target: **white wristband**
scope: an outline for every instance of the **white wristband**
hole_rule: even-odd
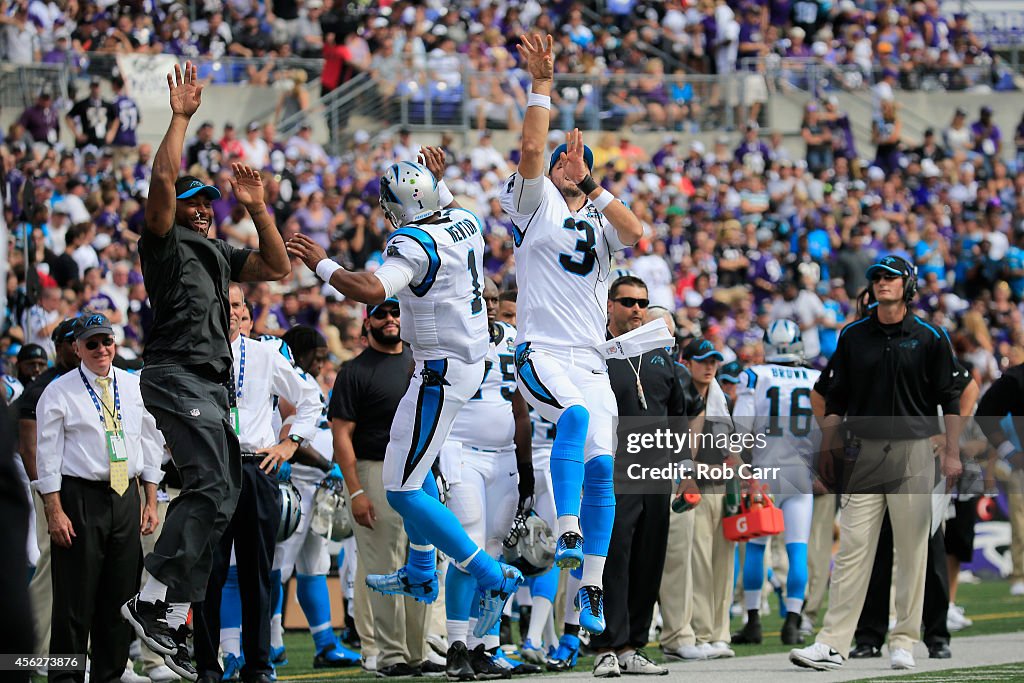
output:
[[[454,197],[452,193],[446,185],[445,181],[443,179],[438,182],[438,190],[441,208],[445,208],[454,201]]]
[[[608,190],[602,190],[602,192],[595,198],[591,200],[596,209],[603,212],[611,202],[615,200],[615,196],[611,194]]]
[[[315,271],[317,276],[326,283],[329,283],[331,277],[336,270],[341,270],[344,268],[327,257],[321,260],[317,263]]]
[[[350,494],[350,502],[359,496],[365,494],[364,489],[361,488]]]
[[[1016,452],[1016,449],[1011,441],[1007,440],[997,447],[997,452],[1000,458],[1004,460],[1008,459],[1012,454]]]
[[[540,94],[531,92],[528,97],[528,107],[537,106],[549,110],[551,109],[551,100],[550,96]]]

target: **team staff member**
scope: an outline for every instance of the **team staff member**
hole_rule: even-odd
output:
[[[869,582],[867,595],[855,632],[856,647],[850,653],[851,658],[879,657],[888,627],[890,596],[893,562],[893,536],[891,518],[887,511],[879,532],[877,550]],[[947,569],[945,532],[942,525],[932,525],[937,527],[930,537],[928,544],[923,611],[923,640],[929,652],[929,659],[947,659],[953,656],[949,647],[950,631],[947,622],[950,603],[950,576]],[[980,390],[968,372],[958,367],[956,386],[961,393],[960,402],[961,415],[971,416]]]
[[[590,646],[597,651],[593,674],[598,677],[612,677],[624,674],[666,675],[669,670],[652,662],[642,650],[646,645],[664,564],[669,528],[671,485],[666,480],[663,492],[616,492],[616,513],[611,536],[611,552],[604,569],[606,630],[592,637]],[[632,358],[608,360],[608,370],[620,417],[681,417],[688,414],[686,399],[674,361],[665,349],[657,349]],[[608,339],[618,337],[643,325],[649,302],[647,286],[637,277],[625,276],[617,279],[609,288],[608,313]],[[619,434],[617,460],[623,468],[633,459],[625,451],[625,434]],[[652,308],[647,316],[653,321],[663,315]],[[648,423],[645,432],[655,426]]]
[[[271,576],[276,540],[281,513],[281,496],[276,477],[277,468],[292,457],[300,444],[314,436],[322,408],[321,396],[313,384],[302,379],[285,357],[269,345],[240,336],[240,325],[246,310],[242,287],[233,283],[229,288],[231,349],[233,358],[233,391],[236,405],[230,412],[242,451],[242,481],[238,505],[228,526],[216,546],[206,597],[194,611],[196,668],[203,680],[219,681],[223,673],[219,658],[221,597],[234,545],[241,598],[243,666],[240,673],[243,681],[270,681],[274,675],[270,660],[270,621],[275,591]],[[273,427],[274,396],[280,396],[296,406],[296,415],[288,438],[278,442]]]
[[[54,344],[56,361],[54,366],[44,371],[32,384],[28,385],[16,405],[19,436],[19,450],[27,476],[31,482],[38,479],[36,456],[37,405],[44,390],[52,381],[69,371],[78,367],[80,361],[74,349],[74,331],[77,318],[62,320],[53,331],[50,337]],[[37,492],[32,497],[35,509],[36,535],[39,557],[29,586],[36,639],[35,654],[44,655],[49,652],[50,630],[50,617],[52,609],[52,590],[49,531],[47,526],[42,497]]]
[[[197,677],[188,656],[186,619],[191,603],[204,600],[216,544],[231,518],[240,492],[241,474],[238,439],[229,418],[229,407],[235,403],[228,390],[232,359],[228,339],[229,319],[228,282],[279,279],[290,273],[290,263],[280,235],[264,203],[264,190],[258,171],[235,164],[232,190],[257,226],[259,251],[236,249],[221,240],[207,239],[213,216],[211,201],[220,197],[220,191],[192,177],[177,178],[181,163],[183,142],[190,119],[200,105],[202,88],[192,64],[186,61],[184,73],[177,65],[167,77],[172,115],[169,127],[155,157],[143,232],[139,245],[144,281],[155,314],[143,357],[147,366],[141,377],[144,401],[163,432],[182,480],[181,494],[170,504],[160,538],[144,563],[150,576],[139,595],[124,605],[122,613],[151,650],[164,654],[168,666],[191,681]]]
[[[934,463],[930,437],[938,433],[938,407],[942,408],[945,425],[945,445],[939,449],[942,473],[947,477],[958,477],[962,467],[959,458],[960,414],[957,368],[947,336],[910,313],[908,307],[917,290],[913,266],[899,257],[886,256],[866,271],[877,306],[866,316],[844,328],[829,367],[820,467],[826,483],[833,480],[833,454],[844,448],[840,428],[849,431],[845,452],[858,455],[844,489],[839,550],[833,571],[828,612],[814,644],[790,652],[790,661],[799,666],[823,670],[840,668],[846,658],[865,596],[884,512],[889,509],[895,544],[897,622],[889,637],[890,658],[893,668],[904,669],[916,666],[911,651],[920,634],[924,593],[926,559],[931,520],[931,495]],[[915,482],[921,490],[915,495],[910,491]]]
[[[1003,420],[1009,415],[1017,437],[1024,433],[1024,364],[1007,369],[989,388],[981,398],[976,414],[978,424],[996,450],[999,457],[1011,467],[1009,492],[1010,516],[1012,536],[1011,547],[1012,566],[1011,585],[1011,595],[1024,595],[1024,455],[1007,433]]]
[[[389,299],[380,304],[368,307],[364,329],[368,344],[360,355],[342,366],[337,376],[328,413],[334,437],[334,460],[341,468],[349,495],[349,505],[354,519],[358,559],[355,586],[355,622],[363,647],[364,667],[373,667],[381,677],[413,675],[424,656],[427,604],[409,599],[396,599],[368,590],[365,580],[368,574],[388,572],[405,561],[408,542],[401,516],[388,504],[383,484],[383,461],[394,417],[409,384],[414,365],[411,351],[401,340],[400,308],[397,299]]]
[[[164,442],[151,415],[143,407],[138,377],[111,365],[116,351],[112,327],[105,316],[96,314],[83,318],[76,330],[75,348],[82,361],[79,368],[53,381],[43,392],[38,405],[36,490],[42,495],[51,542],[53,600],[51,651],[57,653],[91,653],[91,680],[100,681],[119,680],[124,672],[133,630],[119,616],[119,606],[137,590],[141,547],[140,534],[152,534],[157,523],[156,488],[162,476],[160,464]],[[85,671],[49,671],[49,681],[84,681]],[[141,477],[145,491],[145,506],[141,506],[137,477]]]

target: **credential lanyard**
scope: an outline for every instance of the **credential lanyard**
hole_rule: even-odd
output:
[[[96,409],[104,432],[108,431],[104,414],[107,412],[117,425],[123,425],[121,413],[119,393],[117,387],[116,376],[113,376],[113,382],[114,410],[112,413],[102,402],[89,382],[80,366],[78,369],[80,376],[88,391]]]

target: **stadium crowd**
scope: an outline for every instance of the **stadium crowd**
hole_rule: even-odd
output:
[[[342,26],[340,3],[310,1],[290,15],[287,3],[228,2],[195,22],[178,6],[120,3],[61,8],[58,3],[13,2],[4,29],[8,59],[25,47],[75,62],[89,74],[85,52],[153,49],[183,56],[322,56],[339,84],[353,69],[386,71],[390,53],[424,61],[436,86],[458,73],[447,55],[465,52],[487,71],[516,69],[513,44],[523,26],[566,26],[555,66],[591,76],[604,70],[638,71],[650,45],[695,69],[717,74],[742,67],[741,55],[709,56],[710,37],[737,23],[733,46],[755,55],[815,56],[881,73],[871,149],[856,149],[847,117],[831,97],[807,105],[801,130],[804,154],[793,153],[780,136],[749,121],[738,135],[721,135],[708,147],[668,132],[655,150],[640,148],[626,131],[589,134],[595,180],[627,204],[644,226],[644,238],[634,247],[616,253],[613,267],[644,282],[651,305],[666,308],[674,318],[678,351],[702,337],[722,356],[722,386],[765,358],[762,339],[774,320],[797,322],[808,361],[822,369],[836,349],[840,330],[858,317],[856,300],[868,284],[867,267],[892,254],[916,264],[921,287],[914,306],[925,321],[947,331],[957,354],[984,392],[1006,369],[1024,361],[1024,123],[1015,131],[999,131],[987,105],[974,112],[955,110],[917,141],[902,135],[898,109],[884,87],[913,87],[914,65],[970,64],[984,53],[961,19],[943,20],[934,3],[876,3],[872,12],[843,1],[831,9],[817,2],[718,4],[610,2],[602,26],[588,25],[573,3],[472,6],[462,15],[427,4],[387,4],[390,14],[361,16],[357,26]],[[100,80],[91,78],[86,96],[64,113],[44,91],[6,132],[0,154],[5,219],[9,229],[6,300],[0,345],[6,374],[27,376],[59,360],[61,322],[88,311],[109,319],[122,365],[138,370],[153,315],[143,280],[138,243],[143,230],[155,151],[136,140],[131,100],[116,77],[111,83],[116,100],[104,101]],[[354,130],[351,147],[330,155],[306,125],[283,137],[272,123],[257,121],[221,126],[199,120],[185,141],[182,170],[219,188],[210,234],[238,247],[257,247],[258,228],[232,190],[232,164],[245,164],[260,171],[268,208],[285,240],[303,233],[349,270],[373,270],[380,265],[391,227],[379,203],[381,175],[396,161],[416,159],[423,141],[406,129],[377,136]],[[517,289],[512,225],[500,204],[500,192],[519,161],[519,149],[498,149],[486,128],[495,119],[511,129],[520,125],[522,102],[495,97],[478,122],[483,129],[464,142],[444,133],[439,144],[449,162],[444,178],[459,202],[477,212],[485,228],[484,274],[504,293]],[[294,328],[314,328],[325,337],[329,354],[316,379],[329,396],[340,368],[366,350],[366,307],[344,297],[293,258],[291,274],[278,281],[246,285],[245,298],[252,306],[252,335],[282,336]],[[643,94],[622,99],[623,124],[632,116],[675,123],[688,115],[687,102]],[[1024,594],[1024,567],[1015,566],[1013,594]],[[333,12],[339,26],[334,34],[316,20]],[[552,121],[566,122],[554,95]],[[548,152],[563,142],[563,134],[551,133]]]

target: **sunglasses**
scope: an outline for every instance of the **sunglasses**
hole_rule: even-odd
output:
[[[107,336],[101,340],[93,339],[90,340],[85,343],[85,348],[90,351],[95,351],[101,344],[105,347],[109,347],[114,345],[114,337]]]
[[[389,316],[396,319],[400,319],[400,309],[397,307],[377,307],[370,316],[377,320],[386,320]]]
[[[902,278],[901,276],[890,273],[883,273],[879,274],[875,274],[871,279],[872,282],[886,281],[887,282],[894,281]]]
[[[650,303],[649,299],[644,298],[620,297],[612,300],[629,309],[635,306],[638,306],[642,309],[647,309]]]

